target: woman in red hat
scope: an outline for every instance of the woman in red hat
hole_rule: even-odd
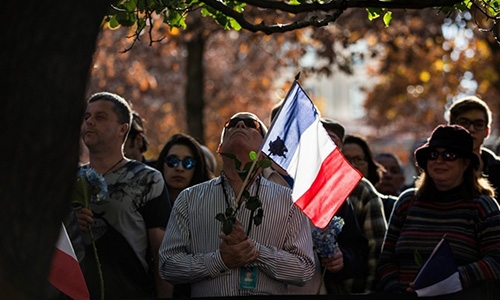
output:
[[[475,171],[479,164],[478,158],[473,152],[473,140],[468,131],[459,125],[440,125],[433,132],[428,142],[414,152],[418,167],[423,170],[416,182],[415,188],[405,191],[396,202],[383,245],[377,271],[380,289],[387,293],[394,294],[415,293],[414,280],[422,265],[430,255],[435,247],[444,236],[451,249],[453,259],[456,265],[463,295],[473,294],[477,299],[488,299],[488,294],[492,296],[490,287],[498,289],[500,276],[500,210],[497,201],[493,198],[495,194],[486,178],[479,178]]]

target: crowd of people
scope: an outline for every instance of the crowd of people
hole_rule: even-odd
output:
[[[142,299],[299,294],[386,294],[415,295],[414,280],[421,266],[414,253],[426,261],[441,238],[446,237],[456,263],[464,297],[473,295],[479,299],[493,299],[500,289],[500,211],[496,191],[500,184],[500,160],[494,152],[484,147],[484,140],[490,133],[492,115],[487,103],[476,97],[467,97],[454,102],[446,112],[448,123],[436,127],[425,143],[415,150],[414,157],[419,173],[411,185],[406,185],[403,165],[395,153],[374,153],[364,137],[346,132],[344,126],[332,119],[320,118],[324,129],[349,163],[364,176],[335,215],[345,222],[336,242],[338,246],[330,257],[322,257],[315,249],[312,236],[314,225],[292,201],[291,190],[294,181],[278,166],[273,165],[246,181],[237,167],[250,163],[249,152],[259,150],[268,128],[254,113],[236,112],[221,128],[221,140],[217,152],[223,163],[218,167],[214,153],[188,134],[178,133],[168,139],[158,156],[151,160],[144,158],[148,143],[142,119],[124,98],[110,92],[99,92],[89,98],[82,127],[82,156],[79,168],[92,169],[102,175],[107,185],[107,197],[99,202],[91,202],[87,207],[75,206],[73,212],[81,237],[72,238],[75,249],[83,248],[78,258],[92,299]],[[263,212],[258,223],[254,211],[244,206],[256,198]]]

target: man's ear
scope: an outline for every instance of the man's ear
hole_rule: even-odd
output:
[[[489,137],[490,133],[490,127],[486,127],[486,138],[485,139]]]
[[[126,135],[128,131],[129,125],[125,123],[121,124],[121,125],[119,129],[119,132],[124,138],[125,136]]]

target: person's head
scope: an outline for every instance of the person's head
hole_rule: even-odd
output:
[[[345,130],[343,126],[339,123],[331,119],[327,118],[321,118],[320,121],[330,137],[334,142],[339,149],[342,149],[344,136],[345,134]]]
[[[405,180],[404,172],[402,164],[398,157],[391,153],[382,153],[375,155],[375,161],[380,164],[383,168],[382,175],[378,183],[375,184],[376,189],[381,193],[385,195],[391,195],[398,196],[401,188],[404,184]]]
[[[109,92],[100,92],[93,95],[89,98],[84,116],[84,121],[82,125],[82,138],[90,151],[101,145],[117,144],[121,151],[126,138],[129,131],[132,117],[131,109],[127,101],[120,96]]]
[[[283,105],[284,101],[285,100],[281,100],[281,101],[275,104],[271,110],[270,118],[271,122],[273,121]]]
[[[489,136],[492,118],[492,114],[488,105],[481,99],[475,96],[470,96],[463,98],[456,101],[449,107],[446,113],[446,116],[448,120],[448,124],[452,125],[454,124],[461,125],[469,131],[474,141],[474,150],[478,152],[485,139]]]
[[[146,137],[142,119],[141,118],[138,113],[134,111],[133,116],[131,127],[126,141],[124,145],[124,155],[128,158],[133,159],[138,161],[142,161],[142,153],[146,152],[148,148],[149,143]]]
[[[363,137],[355,135],[345,135],[342,151],[343,154],[348,161],[361,172],[364,177],[366,178],[374,185],[379,181],[381,172],[381,166],[377,164],[374,160],[373,154],[367,142]]]
[[[208,170],[213,174],[215,174],[217,170],[217,161],[215,156],[207,146],[200,144],[206,163]]]
[[[479,166],[479,160],[477,155],[473,151],[473,139],[469,132],[461,126],[457,125],[438,125],[434,130],[426,143],[415,151],[415,156],[418,166],[424,171],[417,180],[416,187],[424,192],[429,191],[430,187],[434,187],[438,190],[444,191],[457,187],[463,183],[469,196],[473,196],[485,192],[492,192],[491,186],[484,180],[479,180],[476,170]]]
[[[258,151],[259,148],[267,132],[267,128],[264,124],[255,114],[247,112],[240,112],[232,116],[229,121],[226,122],[222,131],[220,144],[218,149],[218,153],[231,153],[236,155],[241,154],[240,160],[246,160],[250,151]]]
[[[178,192],[187,187],[209,180],[211,176],[207,169],[205,159],[199,143],[193,137],[180,133],[172,136],[164,146],[159,155],[154,167],[163,174],[167,187]],[[175,199],[171,199],[173,202]]]

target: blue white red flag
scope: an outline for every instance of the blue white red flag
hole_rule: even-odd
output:
[[[90,299],[90,295],[82,272],[64,225],[62,226],[56,246],[56,250],[52,262],[49,278],[49,282],[55,287],[66,295],[75,300],[86,300]]]
[[[443,237],[434,249],[430,256],[417,275],[413,285],[418,297],[427,297],[443,295],[454,293],[462,290],[462,285],[459,276],[458,270],[448,241]]]
[[[325,228],[334,215],[362,178],[361,174],[349,163],[329,136],[321,123],[319,114],[315,106],[296,80],[287,95],[281,109],[276,116],[262,144],[261,151],[287,172],[294,180],[292,196],[294,202],[310,219],[316,227]]]

